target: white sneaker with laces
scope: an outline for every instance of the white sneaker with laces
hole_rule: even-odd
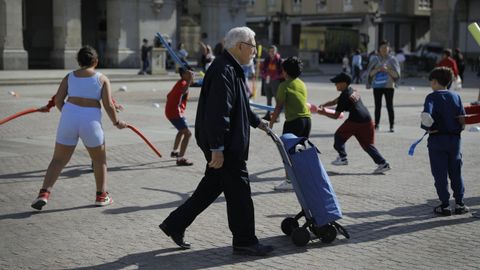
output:
[[[344,165],[348,165],[348,161],[345,157],[343,158],[339,156],[336,159],[330,163],[333,165],[340,166]]]
[[[285,191],[293,190],[293,186],[291,182],[289,182],[286,180],[283,181],[279,184],[276,186],[274,186],[274,190]]]
[[[387,163],[383,163],[385,164],[379,164],[377,168],[374,170],[373,174],[379,174],[387,171],[391,169],[389,164]]]

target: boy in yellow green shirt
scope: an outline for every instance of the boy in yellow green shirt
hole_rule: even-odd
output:
[[[272,128],[283,108],[285,107],[285,120],[282,134],[291,133],[299,137],[309,137],[311,129],[311,117],[310,108],[306,106],[308,93],[304,82],[299,77],[303,68],[303,64],[301,60],[296,57],[288,57],[282,64],[283,74],[286,80],[279,85],[276,96],[276,106],[271,118],[269,125]],[[291,183],[288,179],[273,188],[276,190],[292,190],[293,188]]]

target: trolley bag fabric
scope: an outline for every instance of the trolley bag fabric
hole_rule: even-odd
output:
[[[291,180],[296,194],[301,205],[307,217],[312,217],[318,226],[322,226],[334,221],[342,218],[341,209],[328,176],[318,156],[318,150],[307,138],[299,138],[292,134],[288,133],[280,137],[284,145],[286,151],[290,158],[294,175]]]

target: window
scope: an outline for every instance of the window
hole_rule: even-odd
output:
[[[322,12],[327,10],[327,0],[316,0],[316,4],[317,12]]]
[[[352,0],[343,0],[343,10],[346,11],[352,11],[353,9]]]
[[[270,12],[274,12],[276,9],[276,4],[277,4],[276,2],[278,1],[274,0],[268,0],[267,3],[267,11]]]
[[[432,0],[418,0],[418,6],[419,10],[431,10],[432,4]]]
[[[293,3],[293,8],[292,6],[293,12],[298,13],[300,13],[301,9],[301,0],[294,0]]]

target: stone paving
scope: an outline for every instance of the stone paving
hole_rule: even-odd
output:
[[[194,190],[204,172],[205,162],[193,139],[186,154],[196,163],[190,167],[176,167],[173,159],[167,157],[176,131],[163,115],[166,94],[173,84],[172,80],[152,80],[112,81],[115,98],[126,107],[120,117],[143,131],[165,156],[159,159],[132,131],[115,129],[108,119],[104,118],[109,172],[109,189],[115,201],[113,205],[102,208],[93,207],[95,188],[88,155],[81,143],[54,188],[48,205],[40,212],[31,209],[30,204],[39,189],[52,154],[59,111],[29,114],[0,126],[0,269],[322,269],[478,269],[480,264],[480,220],[477,213],[480,208],[479,160],[480,133],[465,131],[463,135],[463,170],[466,187],[466,202],[471,208],[473,214],[436,217],[431,212],[437,201],[425,141],[418,146],[414,158],[407,155],[408,146],[423,134],[419,126],[419,116],[425,96],[429,93],[428,82],[421,79],[407,79],[395,93],[396,133],[389,133],[386,109],[382,111],[381,131],[377,132],[376,145],[392,166],[392,170],[382,175],[371,175],[375,165],[353,138],[347,144],[350,164],[341,168],[329,164],[337,156],[333,148],[333,132],[342,123],[322,116],[313,116],[312,140],[322,152],[321,157],[342,207],[344,218],[339,221],[351,233],[351,240],[340,236],[332,244],[324,244],[315,239],[305,247],[297,247],[281,232],[280,223],[285,217],[294,215],[300,210],[294,192],[275,192],[272,187],[283,180],[284,172],[279,154],[271,139],[259,130],[252,130],[249,167],[256,217],[256,230],[261,242],[275,246],[275,251],[268,257],[247,257],[232,255],[231,236],[227,223],[224,196],[219,197],[187,230],[186,237],[193,245],[192,250],[182,251],[158,229],[158,224]],[[0,84],[0,118],[25,109],[43,105],[56,90],[57,84],[45,82],[41,84]],[[305,76],[310,102],[316,104],[335,98],[337,93],[326,77]],[[193,125],[199,88],[192,88],[186,117]],[[465,103],[476,100],[478,80],[459,93]],[[356,84],[368,109],[373,113],[372,91]],[[116,91],[123,85],[129,86],[126,92]],[[277,124],[273,129],[280,133],[282,124]],[[19,97],[10,96],[7,91],[15,91]],[[264,97],[257,97],[256,102],[264,102]]]

